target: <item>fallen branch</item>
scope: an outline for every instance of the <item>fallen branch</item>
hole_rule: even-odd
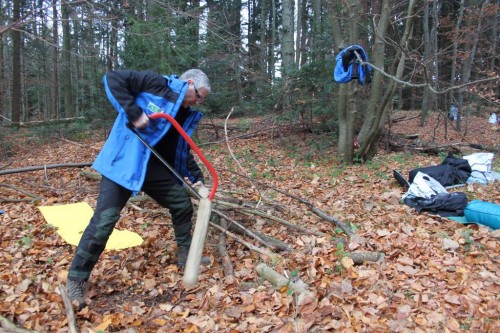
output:
[[[61,141],[64,141],[71,144],[84,148],[88,148],[99,151],[101,150],[101,148],[93,147],[95,146],[85,145],[63,138],[60,138]]]
[[[237,227],[240,232],[254,239],[258,242],[274,250],[282,251],[284,250],[289,251],[290,247],[287,245],[279,244],[271,237],[263,237],[252,232],[236,221],[226,215],[219,210],[213,209],[212,212],[218,215]],[[289,227],[297,229],[305,233],[314,234],[321,237],[327,234],[318,234],[307,229],[296,225],[268,214],[246,209],[242,206],[237,205],[230,203],[217,200],[213,200],[215,204],[236,208],[242,208],[247,213],[259,215],[279,222],[289,226]],[[129,199],[129,203],[134,210],[142,211],[150,213],[156,213],[161,211],[155,210],[146,210],[141,208],[134,204],[134,203],[152,200],[148,195],[138,195]],[[102,176],[96,172],[88,171],[82,171],[80,174],[85,177],[90,179],[99,180]],[[161,213],[165,213],[162,209]]]
[[[0,333],[36,333],[37,331],[21,328],[18,327],[6,318],[1,315],[0,316]]]
[[[3,202],[18,202],[29,201],[29,202],[42,200],[43,198],[29,192],[23,189],[10,184],[2,183],[0,183],[0,187],[6,187],[12,189],[21,193],[33,199],[14,199],[4,198],[0,199]]]
[[[279,288],[285,287],[289,290],[293,292],[298,294],[298,306],[302,303],[308,295],[313,295],[307,289],[307,285],[294,282],[292,282],[290,278],[286,278],[268,266],[264,263],[260,263],[254,268],[260,276],[268,281],[273,285]]]
[[[360,265],[365,263],[366,262],[375,262],[379,263],[383,261],[385,256],[383,253],[377,252],[354,252],[350,253],[346,253],[346,257],[347,256],[353,260],[354,264],[358,264]]]
[[[273,247],[279,251],[291,251],[295,250],[288,244],[280,240],[259,232],[254,233],[268,243],[274,244],[273,245]]]
[[[210,225],[227,235],[251,250],[267,256],[271,258],[275,257],[276,255],[272,253],[258,247],[252,244],[245,241],[239,237],[232,233],[226,229],[210,221]]]
[[[0,166],[0,170],[1,170],[11,165],[12,163],[11,161],[10,163]]]
[[[462,142],[457,142],[440,145],[430,142],[418,141],[419,145],[416,147],[414,137],[402,134],[392,134],[386,140],[392,151],[411,150],[421,153],[429,153],[435,155],[442,151],[451,151],[454,153],[458,154],[460,150],[459,147],[468,147],[479,150],[491,152],[500,152],[500,146],[487,146],[473,143],[465,142],[465,138],[462,133],[456,132],[461,135]]]
[[[230,141],[234,141],[238,139],[247,139],[255,137],[261,135],[264,131],[266,132],[262,134],[266,134],[270,131],[269,130],[275,129],[278,127],[276,126],[272,126],[270,127],[266,127],[255,131],[250,133],[246,133],[216,141],[207,142],[198,144],[198,146],[203,146],[217,144],[224,143]]]
[[[347,236],[351,238],[356,236],[348,226],[344,223],[338,219],[334,217],[327,214],[318,208],[313,205],[312,203],[307,200],[294,195],[283,190],[279,189],[267,184],[257,180],[253,179],[252,181],[267,188],[268,188],[285,195],[298,201],[304,204],[314,213],[318,216],[338,226]],[[245,178],[249,178],[249,177],[230,170],[225,169],[226,171],[234,173],[240,176]],[[361,237],[360,239],[358,235],[358,243],[363,243]]]
[[[63,123],[77,121],[81,120],[85,120],[85,117],[81,116],[77,117],[73,117],[54,119],[38,120],[26,122],[20,122],[20,125],[23,126],[27,127],[32,126],[44,125],[48,123]]]
[[[396,123],[404,121],[406,121],[418,118],[421,116],[419,115],[415,115],[417,116],[410,117],[404,116],[397,118],[391,119],[392,123]]]
[[[229,222],[230,222],[230,225],[235,225],[246,235],[254,239],[261,244],[270,248],[273,250],[276,250],[276,247],[274,245],[267,242],[252,232],[236,221],[219,211],[215,209],[212,209],[212,212],[217,214],[224,219]]]
[[[413,150],[424,152],[428,152],[430,150],[443,150],[449,148],[454,148],[462,146],[470,147],[475,149],[487,151],[492,152],[499,152],[500,148],[498,147],[490,146],[486,146],[478,144],[473,144],[464,142],[460,142],[458,143],[453,143],[442,145],[435,145],[423,143],[421,147],[412,147]]]
[[[63,285],[59,285],[58,287],[60,294],[60,295],[63,300],[65,306],[67,319],[68,321],[68,326],[70,333],[79,333],[79,330],[76,323],[76,320],[72,304],[67,294]]]
[[[102,178],[101,174],[100,174],[96,172],[86,170],[82,170],[79,175],[85,178],[98,181]]]
[[[33,203],[31,202],[36,202],[37,200],[25,198],[26,199],[20,198],[0,198],[0,203],[13,203],[26,202]]]
[[[75,168],[73,167],[80,168],[90,166],[92,165],[92,162],[82,162],[84,163],[79,163],[59,164],[55,164],[39,166],[26,167],[22,168],[10,169],[4,170],[0,170],[0,175],[1,175],[26,172],[42,170],[57,168]]]
[[[240,243],[250,249],[257,252],[270,257],[271,258],[276,255],[245,241],[233,233],[213,222],[209,221],[210,225],[232,238],[236,241]],[[141,208],[133,204],[133,209],[136,210],[151,213],[159,213],[169,215],[168,211],[164,209],[156,210],[150,210]],[[256,239],[260,239],[263,244],[267,243],[261,239],[255,234]],[[212,210],[213,213],[220,214],[216,210]],[[223,218],[228,217],[223,214],[220,216]],[[242,225],[241,228],[246,229]]]

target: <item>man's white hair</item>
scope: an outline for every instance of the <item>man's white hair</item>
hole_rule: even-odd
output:
[[[190,80],[193,82],[197,89],[204,88],[210,93],[211,89],[210,84],[208,77],[202,70],[198,69],[190,69],[183,73],[180,77],[180,79],[185,81]]]

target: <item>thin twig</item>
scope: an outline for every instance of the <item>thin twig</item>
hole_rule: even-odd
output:
[[[230,146],[228,136],[227,127],[227,123],[231,115],[234,110],[234,106],[226,117],[224,125],[225,133],[225,137],[228,150],[231,156],[241,170],[246,174],[247,174],[247,180],[248,178],[251,183],[252,181],[252,180],[248,175],[246,171],[241,165],[235,156]],[[252,186],[258,191],[259,195],[259,202],[262,195],[256,186]]]

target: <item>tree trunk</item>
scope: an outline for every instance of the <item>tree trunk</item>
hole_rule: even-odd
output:
[[[359,148],[357,155],[367,160],[373,157],[378,147],[378,143],[385,126],[385,121],[389,112],[392,110],[392,100],[397,87],[396,80],[390,80],[386,85],[382,80],[382,74],[375,70],[373,77],[370,100],[363,125],[358,136]],[[398,44],[403,47],[399,48],[394,58],[394,62],[389,70],[399,80],[402,78],[405,66],[407,46],[413,29],[413,13],[417,0],[410,0],[408,5],[405,28],[404,32]],[[385,36],[389,18],[390,10],[392,6],[392,1],[384,0],[382,4],[380,19],[376,27],[376,36],[381,36]],[[373,63],[379,68],[383,68],[384,63],[385,45],[384,41],[380,38],[376,37]]]
[[[458,49],[458,45],[460,41],[459,36],[459,30],[460,30],[464,14],[465,0],[460,0],[460,6],[459,13],[457,18],[453,33],[453,46],[451,62],[450,86],[454,86],[457,82],[457,67]],[[448,95],[450,104],[455,103],[455,98],[454,93],[454,89],[450,90]],[[449,108],[449,106],[446,107]]]
[[[472,42],[469,44],[470,48],[465,52],[469,55],[464,60],[463,66],[462,68],[461,83],[464,84],[469,82],[473,65],[479,37],[481,30],[482,24],[482,20],[486,6],[489,4],[489,0],[485,0],[482,5],[478,16],[471,17],[468,24],[471,27],[469,36],[466,38]],[[462,127],[461,125],[462,121],[462,117],[464,108],[464,94],[467,88],[463,88],[459,89],[458,105],[457,128],[458,131],[461,131]],[[477,27],[473,30],[472,28],[473,24],[477,22]]]
[[[5,107],[5,93],[6,85],[4,79],[5,79],[5,75],[4,60],[5,62],[4,53],[4,41],[3,36],[0,36],[0,111],[0,124],[4,122],[7,117],[7,111]],[[5,17],[3,11],[0,11],[0,23],[5,26]],[[4,1],[0,0],[0,8],[3,8],[3,2]]]
[[[269,52],[268,50],[269,64],[269,68],[270,82],[274,82],[276,76],[275,69],[275,60],[274,51],[276,40],[276,3],[275,1],[271,1],[271,18],[270,20],[271,40],[268,44]]]
[[[64,93],[64,116],[69,118],[75,116],[75,109],[73,101],[72,83],[71,72],[71,40],[70,27],[69,16],[70,6],[68,2],[63,1],[61,4],[62,30],[63,34],[62,57],[62,80],[61,82]]]
[[[322,15],[321,8],[321,0],[312,0],[313,15],[312,26],[312,36],[310,46],[312,56],[311,57],[313,62],[317,62],[321,61],[322,54],[321,49],[321,19]]]
[[[354,153],[353,141],[355,136],[354,132],[354,128],[357,110],[355,100],[357,89],[355,81],[349,83],[340,85],[337,100],[338,124],[339,129],[337,147],[337,157],[346,163],[350,163],[353,161]],[[342,27],[340,18],[347,14],[349,15],[349,19],[346,25],[348,30],[349,44],[358,44],[358,24],[356,18],[359,17],[360,3],[355,0],[350,0],[346,8],[339,7],[339,11],[337,11],[337,5],[332,2],[328,2],[328,10],[330,17],[335,44],[338,50],[341,50],[347,46],[343,38]]]
[[[297,2],[297,11],[296,15],[297,19],[296,23],[295,40],[295,51],[296,49],[295,58],[295,62],[298,66],[300,63],[302,54],[301,43],[302,37],[305,33],[302,29],[302,22],[304,14],[305,13],[301,10],[303,9],[302,4],[304,4],[308,1],[304,0],[296,0]]]
[[[267,59],[266,54],[268,50],[266,46],[266,21],[267,15],[266,6],[266,2],[262,2],[260,5],[260,33],[259,38],[260,44],[259,55],[260,53],[259,62],[259,73],[262,78],[268,78],[266,59]],[[259,93],[262,90],[261,85],[257,84],[258,89]],[[265,80],[269,83],[270,81]]]
[[[431,72],[429,68],[432,64],[430,47],[431,48],[429,28],[429,2],[424,0],[424,13],[422,22],[423,26],[423,45],[424,49],[423,60],[423,79],[428,85],[432,84],[431,79]],[[430,101],[431,93],[428,87],[425,87],[423,91],[420,119],[420,126],[423,127],[429,111],[431,103]]]
[[[53,16],[52,29],[53,37],[52,35],[53,45],[51,49],[52,55],[52,79],[51,91],[52,89],[51,97],[51,101],[50,114],[49,119],[53,120],[58,118],[59,110],[59,66],[58,57],[59,35],[58,28],[59,24],[58,19],[57,0],[52,0],[52,8]]]
[[[282,96],[283,100],[283,106],[285,110],[290,110],[291,106],[290,98],[291,92],[291,86],[290,76],[296,67],[295,64],[294,41],[294,23],[293,0],[284,0],[282,3],[282,46],[281,50],[282,56],[282,68],[283,88],[283,92]]]
[[[500,10],[500,2],[496,1],[498,5],[495,8],[495,14],[493,20],[491,35],[492,37],[491,49],[490,53],[491,55],[489,67],[491,72],[495,72],[495,69],[498,63],[498,58],[493,55],[497,55],[497,50],[499,46],[499,42]],[[494,89],[493,89],[496,94],[496,96],[500,96],[500,86],[498,83]]]
[[[440,6],[438,6],[438,1],[433,1],[432,20],[432,29],[430,35],[432,47],[432,53],[433,64],[431,72],[431,82],[435,88],[439,89],[440,85],[439,59],[438,54],[439,51],[438,40],[440,10]],[[438,110],[438,103],[436,94],[433,93],[430,98],[431,106],[431,110]]]
[[[11,104],[12,114],[12,122],[14,126],[19,127],[21,118],[21,107],[22,103],[21,80],[21,31],[16,29],[11,29],[13,47],[12,56],[12,100]],[[13,20],[15,24],[20,24],[20,0],[13,0]]]

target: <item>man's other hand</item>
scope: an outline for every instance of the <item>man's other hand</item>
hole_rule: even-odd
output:
[[[201,197],[205,198],[208,197],[209,193],[209,192],[208,188],[206,188],[203,182],[199,181],[193,184],[193,188],[194,188],[197,190]]]
[[[140,117],[131,123],[133,124],[135,128],[140,129],[142,129],[148,126],[150,121],[149,117],[144,113],[142,113]]]

